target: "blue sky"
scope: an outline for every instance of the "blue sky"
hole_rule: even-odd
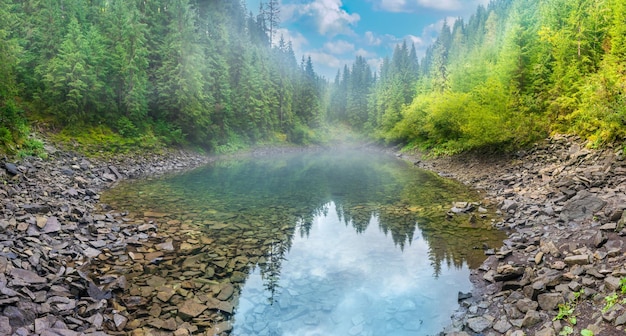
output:
[[[311,56],[316,72],[333,81],[336,71],[346,64],[351,65],[357,55],[365,57],[374,70],[377,70],[384,56],[391,56],[395,45],[405,40],[409,43],[414,43],[420,57],[436,37],[444,20],[451,24],[458,17],[469,18],[479,4],[487,5],[490,0],[280,0],[281,24],[276,40],[282,34],[286,40],[291,40],[297,57]],[[255,12],[258,11],[260,0],[246,0],[248,8]]]

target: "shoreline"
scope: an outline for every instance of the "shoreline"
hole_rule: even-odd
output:
[[[552,321],[558,312],[558,304],[572,303],[577,322],[572,328],[577,336],[584,327],[599,335],[622,335],[626,321],[626,309],[619,303],[605,313],[601,311],[608,295],[618,288],[620,279],[626,276],[624,245],[626,232],[616,223],[626,221],[622,216],[626,207],[626,165],[621,154],[610,150],[594,151],[585,149],[577,138],[556,136],[526,151],[495,158],[464,155],[431,159],[424,158],[418,153],[396,154],[422,168],[458,181],[484,193],[484,197],[497,204],[505,219],[497,225],[512,232],[499,250],[492,251],[481,267],[472,271],[473,297],[461,302],[461,308],[443,334],[456,336],[477,335],[556,335],[571,322],[563,319]],[[120,181],[151,177],[190,170],[221,158],[171,149],[166,154],[128,155],[110,159],[87,159],[79,155],[48,147],[49,159],[27,158],[14,166],[0,167],[0,194],[3,198],[0,219],[0,334],[91,335],[125,334],[133,324],[124,309],[110,298],[114,292],[128,290],[124,276],[104,276],[102,280],[89,278],[93,268],[92,262],[118,256],[130,248],[138,255],[142,245],[168,251],[172,241],[161,241],[153,223],[168,220],[156,212],[130,217],[100,202],[100,192],[113,187]],[[259,148],[238,155],[265,155],[271,152],[304,149],[291,147]],[[217,295],[232,288],[209,288],[213,284],[203,284]],[[141,256],[136,262],[148,270],[152,265]],[[191,329],[168,331],[187,335]],[[178,247],[186,242],[182,239],[173,241]],[[220,323],[219,330],[228,329],[228,325]],[[184,223],[167,222],[172,225],[183,227]],[[212,324],[222,318],[214,314]],[[167,327],[166,321],[159,321],[161,327]],[[205,334],[217,332],[212,327]]]
[[[622,150],[588,150],[578,137],[557,135],[542,142],[529,149],[505,156],[491,157],[465,154],[453,157],[425,158],[419,153],[397,154],[420,167],[454,179],[484,193],[486,198],[494,202],[505,217],[495,226],[509,230],[509,237],[498,250],[487,253],[488,259],[470,276],[474,287],[473,298],[460,302],[462,308],[452,317],[453,323],[441,334],[455,336],[494,335],[520,336],[525,335],[549,336],[561,334],[581,335],[582,330],[591,335],[624,335],[626,325],[626,310],[620,282],[626,275],[626,230],[623,226],[626,222],[626,164]]]

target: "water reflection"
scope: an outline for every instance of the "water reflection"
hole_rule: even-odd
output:
[[[446,213],[453,201],[474,201],[477,197],[462,186],[380,153],[349,150],[311,152],[248,160],[221,161],[209,167],[174,177],[125,185],[110,191],[103,199],[117,209],[127,209],[139,214],[149,211],[162,212],[160,231],[170,236],[155,242],[171,239],[176,249],[163,253],[163,262],[147,264],[139,270],[132,270],[132,285],[128,294],[141,293],[149,304],[162,304],[157,288],[150,288],[149,282],[156,275],[164,279],[158,284],[173,287],[186,280],[208,284],[204,286],[191,286],[185,296],[177,294],[167,302],[176,306],[186,299],[199,300],[211,308],[202,314],[209,325],[220,319],[229,319],[233,309],[224,309],[215,298],[237,304],[237,335],[282,330],[276,334],[290,334],[299,325],[313,335],[317,333],[328,335],[329,326],[321,321],[334,320],[332,327],[357,335],[365,335],[374,330],[361,323],[342,321],[346,318],[373,321],[366,310],[355,315],[355,307],[385,306],[384,323],[377,321],[386,328],[410,331],[423,326],[414,324],[418,300],[426,291],[436,296],[428,302],[429,311],[447,318],[437,307],[450,308],[456,304],[456,290],[450,284],[467,281],[467,266],[476,267],[485,259],[482,250],[472,247],[485,245],[498,246],[503,238],[502,234],[489,230],[488,218],[470,222],[467,216],[448,217]],[[290,321],[290,329],[273,329],[258,318],[280,321],[271,314],[281,314]],[[302,303],[305,297],[332,297],[326,302]],[[128,311],[140,317],[147,307],[127,307]],[[410,283],[412,290],[403,294],[384,294],[406,288]],[[222,294],[224,287],[232,286],[236,289],[232,295]],[[330,268],[309,267],[315,259]],[[402,271],[387,278],[391,265]],[[365,296],[347,292],[359,287]],[[358,251],[348,258],[344,251]],[[286,305],[295,301],[300,302],[298,306]],[[330,260],[343,262],[331,266]],[[254,315],[243,313],[251,309]],[[302,315],[311,320],[301,320]],[[429,321],[437,318],[426,316]]]
[[[282,276],[271,291],[263,290],[266,283],[262,271],[255,269],[243,287],[235,320],[234,335],[426,335],[435,334],[449,322],[449,317],[456,306],[456,292],[470,289],[467,267],[455,268],[446,268],[436,277],[432,277],[432,267],[428,258],[428,243],[417,233],[402,252],[379,228],[379,218],[375,216],[370,218],[364,230],[358,232],[349,226],[345,226],[335,206],[331,202],[326,213],[314,218],[309,236],[295,238],[282,266]]]

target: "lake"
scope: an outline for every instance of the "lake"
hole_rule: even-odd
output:
[[[435,335],[450,323],[450,315],[458,308],[457,293],[472,291],[468,273],[485,259],[483,246],[501,246],[505,234],[491,228],[491,220],[498,218],[487,206],[481,206],[481,196],[458,183],[417,168],[407,162],[376,150],[349,148],[332,148],[268,155],[258,155],[221,160],[187,173],[156,179],[123,184],[103,194],[103,201],[116,209],[155,218],[153,222],[165,236],[154,244],[156,252],[167,243],[171,245],[159,260],[138,271],[127,270],[131,294],[147,296],[143,315],[138,308],[135,317],[147,319],[146,325],[159,328],[150,318],[162,321],[174,317],[186,301],[201,302],[205,310],[198,316],[182,316],[202,330],[227,320],[231,335]],[[163,285],[175,289],[175,294],[166,301],[159,290]],[[144,312],[155,305],[171,305],[179,308],[164,308],[146,317]],[[449,210],[455,205],[474,209],[467,213],[454,214]],[[144,289],[152,282],[156,290]],[[153,253],[145,248],[138,252]]]

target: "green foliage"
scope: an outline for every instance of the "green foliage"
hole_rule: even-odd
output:
[[[588,329],[585,329],[581,330],[581,336],[594,336],[594,332]]]
[[[54,141],[72,150],[78,149],[82,152],[89,156],[105,156],[118,153],[131,153],[149,151],[159,151],[163,143],[160,138],[149,132],[133,138],[124,137],[107,126],[101,125],[96,127],[67,127],[57,134],[52,134],[51,137]]]
[[[558,307],[558,313],[553,319],[553,321],[562,320],[564,319],[569,320],[569,319],[573,314],[575,310],[575,304],[574,306],[571,302],[569,303],[559,304]]]
[[[124,116],[121,116],[116,122],[116,128],[119,134],[124,137],[129,138],[137,137],[139,135],[139,131],[137,127],[128,118]]]
[[[562,329],[559,333],[560,336],[566,336],[570,335],[574,333],[574,330],[572,326],[567,325],[562,328]]]
[[[29,138],[24,141],[17,153],[17,157],[23,158],[29,156],[35,156],[46,159],[47,155],[44,149],[44,143],[40,140],[32,138]]]
[[[602,307],[602,312],[605,313],[611,309],[618,301],[619,297],[617,293],[612,293],[614,294],[609,295],[604,298],[605,304],[603,308]]]
[[[626,5],[618,0],[596,1],[549,0],[540,2],[529,0],[512,1],[495,0],[486,7],[480,6],[467,22],[461,19],[444,24],[435,43],[428,48],[419,68],[414,66],[405,46],[397,46],[392,60],[385,58],[375,82],[362,87],[369,90],[367,121],[350,119],[339,97],[351,98],[348,67],[337,76],[331,94],[331,106],[335,116],[357,128],[363,124],[381,139],[430,149],[436,154],[452,154],[469,150],[507,151],[526,145],[544,137],[552,131],[575,133],[587,138],[594,147],[622,141],[626,138]]]
[[[243,148],[254,142],[272,141],[276,134],[289,134],[297,123],[313,129],[324,124],[323,102],[326,82],[316,74],[310,58],[298,65],[291,43],[282,39],[277,43],[269,43],[278,31],[278,1],[271,2],[272,11],[257,17],[248,14],[241,1],[158,0],[145,2],[140,0],[82,1],[47,1],[15,2],[0,0],[0,146],[11,151],[27,133],[18,131],[25,120],[21,113],[24,106],[37,115],[36,120],[46,120],[56,128],[69,128],[68,134],[83,126],[85,144],[91,152],[91,139],[105,132],[106,148],[122,151],[140,139],[148,144],[190,145],[206,149]],[[120,137],[107,134],[112,128]],[[99,130],[90,135],[88,130]]]

